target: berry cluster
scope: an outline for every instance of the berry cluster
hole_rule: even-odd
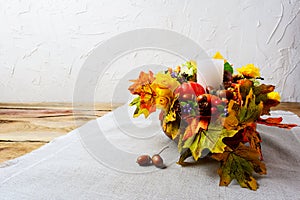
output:
[[[189,103],[185,104],[182,108],[182,112],[185,114],[190,114],[192,110],[192,108],[190,104]]]

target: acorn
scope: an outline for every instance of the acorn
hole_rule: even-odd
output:
[[[150,156],[148,155],[142,155],[138,157],[136,163],[137,163],[141,166],[148,166],[152,164],[152,160]]]
[[[167,146],[165,147],[158,153],[152,156],[152,163],[158,168],[165,169],[166,167],[166,166],[163,162],[163,160],[161,156],[159,154],[163,152],[163,151],[169,147],[170,146]]]
[[[163,160],[159,154],[156,154],[152,156],[152,162],[157,168],[161,168],[162,169],[166,168],[166,166],[163,162]]]
[[[157,167],[162,169],[166,168],[166,165],[164,165],[163,160],[159,154],[163,152],[163,151],[169,147],[170,146],[167,146],[165,147],[158,153],[152,156],[152,158],[148,155],[142,155],[138,157],[136,163],[137,163],[141,166],[149,166],[153,164]]]

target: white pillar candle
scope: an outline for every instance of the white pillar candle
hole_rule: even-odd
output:
[[[204,60],[197,60],[197,82],[203,86],[205,87],[210,86],[214,87],[215,88],[221,88],[219,87],[223,85],[224,62],[223,60],[215,59],[206,59]]]

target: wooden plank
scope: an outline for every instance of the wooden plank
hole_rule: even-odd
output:
[[[67,103],[57,102],[32,102],[30,103],[0,103],[0,108],[5,109],[10,109],[8,108],[17,109],[26,109],[33,110],[35,109],[42,110],[40,109],[53,110],[59,109],[64,110],[69,109],[74,110],[72,109],[83,110],[99,110],[108,111],[113,110],[123,104],[119,103],[71,103],[65,102]]]
[[[289,111],[294,113],[300,117],[300,102],[281,102],[279,105],[274,108],[271,109],[274,110],[280,110]]]
[[[102,104],[97,104],[93,105],[87,104],[82,104],[75,107],[70,103],[0,103],[0,162],[15,158],[27,153],[41,146],[54,139],[71,131],[89,121],[100,117],[114,109],[120,105]]]
[[[89,112],[74,113],[70,113],[62,115],[61,113],[54,113],[49,114],[47,111],[43,116],[43,113],[29,110],[25,113],[21,112],[15,112],[12,116],[11,113],[1,114],[0,115],[0,140],[21,141],[43,141],[47,142],[52,140],[57,137],[65,134],[89,121],[101,116],[107,113],[109,111],[99,111],[93,115]]]
[[[5,161],[19,157],[40,147],[46,143],[43,142],[0,142],[0,163]]]

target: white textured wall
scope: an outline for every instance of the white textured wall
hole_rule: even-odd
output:
[[[176,31],[189,37],[199,43],[203,49],[212,54],[217,50],[221,51],[235,66],[252,62],[261,68],[267,82],[277,84],[277,90],[282,93],[282,101],[300,101],[300,5],[300,0],[256,0],[200,1],[164,0],[160,1],[100,0],[83,1],[77,0],[70,1],[54,0],[30,0],[26,1],[16,0],[0,0],[0,93],[0,101],[26,102],[31,101],[72,101],[74,84],[81,66],[88,55],[98,44],[116,34],[130,30],[147,27],[162,28]],[[103,95],[100,100],[108,102],[110,95]],[[110,83],[105,81],[102,86],[109,88]],[[112,78],[112,74],[106,73],[107,79]]]

